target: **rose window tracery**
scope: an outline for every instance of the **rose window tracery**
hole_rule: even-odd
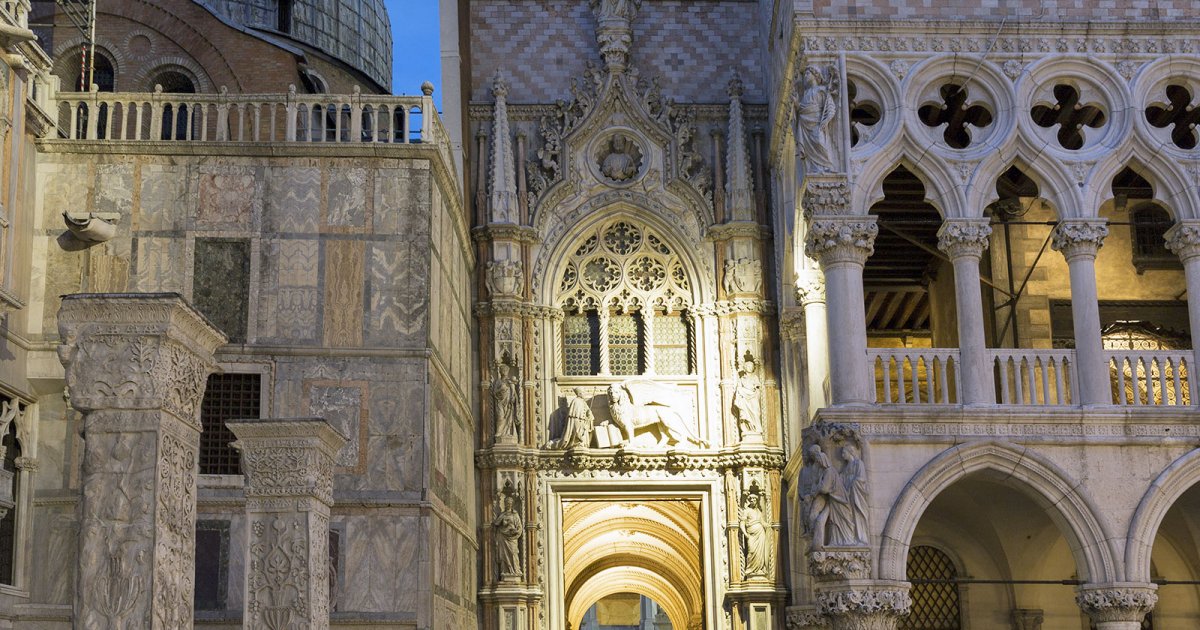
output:
[[[641,244],[642,236],[639,230],[630,224],[623,222],[619,222],[605,231],[603,238],[606,248],[613,253],[621,256],[630,254]]]
[[[1099,129],[1107,123],[1107,117],[1101,105],[1083,93],[1075,85],[1060,83],[1053,86],[1053,101],[1038,102],[1030,110],[1031,117],[1038,126],[1048,129],[1058,128],[1056,134],[1057,141],[1064,148],[1070,150],[1078,150],[1083,148],[1087,142],[1088,129]]]
[[[973,136],[973,130],[990,126],[993,121],[993,115],[985,105],[975,100],[965,86],[953,83],[946,83],[939,88],[940,102],[932,102],[921,106],[918,111],[919,117],[924,124],[932,128],[943,128],[943,139],[949,147],[963,150],[979,139]]]
[[[576,249],[560,274],[558,305],[570,311],[593,309],[603,305],[621,310],[639,309],[649,305],[672,312],[686,308],[690,303],[690,284],[682,261],[665,240],[646,229],[621,219],[601,227],[586,237]]]
[[[1172,143],[1180,149],[1191,150],[1197,147],[1197,126],[1200,122],[1200,109],[1193,102],[1194,98],[1192,92],[1184,85],[1170,84],[1165,87],[1165,100],[1157,100],[1150,103],[1145,109],[1146,119],[1154,128],[1169,129]]]

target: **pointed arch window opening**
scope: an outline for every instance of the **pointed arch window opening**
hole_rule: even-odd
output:
[[[616,220],[605,224],[580,238],[560,275],[556,303],[564,312],[561,341],[563,374],[569,376],[691,375],[695,373],[695,356],[691,301],[691,283],[682,261],[672,247],[652,230],[625,220]]]

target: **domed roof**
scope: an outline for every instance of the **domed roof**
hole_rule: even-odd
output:
[[[214,13],[239,26],[284,34],[295,40],[316,48],[366,74],[386,89],[391,89],[392,59],[392,40],[389,17],[383,0],[193,0]]]

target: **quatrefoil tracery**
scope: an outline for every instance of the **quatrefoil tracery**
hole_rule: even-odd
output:
[[[1100,105],[1085,101],[1078,88],[1069,84],[1059,83],[1053,87],[1054,104],[1043,103],[1033,106],[1030,111],[1033,121],[1040,127],[1048,128],[1059,127],[1056,135],[1059,143],[1064,149],[1075,150],[1083,148],[1086,141],[1084,127],[1096,129],[1103,127],[1107,121],[1107,116]]]
[[[1181,149],[1189,150],[1197,148],[1197,126],[1200,122],[1200,110],[1193,102],[1193,94],[1186,86],[1175,84],[1168,84],[1165,89],[1166,101],[1153,103],[1146,107],[1145,114],[1147,121],[1154,127],[1162,129],[1170,128],[1171,142]]]
[[[992,112],[981,102],[971,100],[968,89],[964,86],[953,83],[947,83],[938,90],[942,101],[922,105],[918,110],[918,116],[923,123],[933,129],[944,125],[943,138],[947,145],[956,149],[965,149],[972,144],[972,128],[981,129],[991,125],[993,121]]]
[[[847,93],[849,108],[849,115],[852,147],[867,142],[875,135],[876,129],[882,118],[881,107],[866,89],[861,94],[858,85],[853,81],[849,81],[847,87]]]

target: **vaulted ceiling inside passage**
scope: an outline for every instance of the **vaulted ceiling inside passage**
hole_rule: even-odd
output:
[[[883,181],[884,199],[871,208],[871,214],[878,216],[879,234],[875,243],[874,253],[868,260],[864,271],[867,329],[874,332],[929,331],[930,306],[927,289],[930,276],[939,264],[937,233],[942,221],[939,212],[925,200],[926,193],[923,183],[912,172],[900,166]]]

